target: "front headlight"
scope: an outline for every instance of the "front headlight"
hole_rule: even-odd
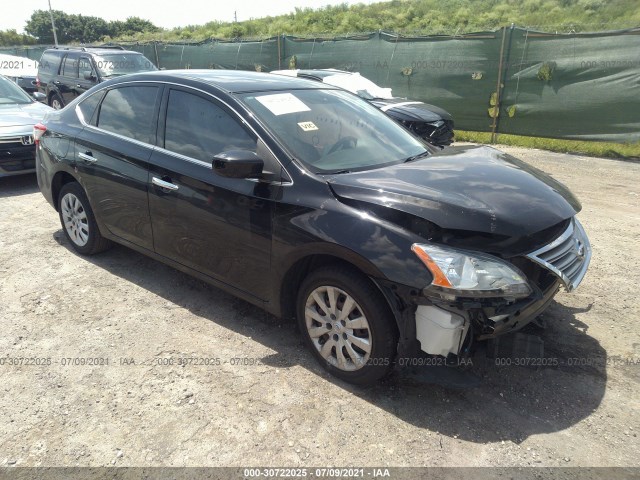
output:
[[[431,272],[434,277],[431,286],[438,287],[445,293],[450,293],[457,296],[480,297],[507,297],[520,298],[529,296],[532,292],[524,275],[514,266],[496,257],[478,252],[465,251],[447,247],[416,243],[412,245],[412,250]]]

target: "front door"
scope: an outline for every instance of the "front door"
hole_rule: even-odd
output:
[[[268,298],[269,286],[273,204],[279,187],[244,179],[223,178],[212,171],[212,158],[223,151],[243,149],[257,151],[257,138],[240,124],[233,113],[209,96],[177,87],[166,89],[161,107],[161,118],[159,125],[160,148],[153,152],[150,163],[149,207],[154,235],[154,248],[157,253],[198,271],[263,300]]]

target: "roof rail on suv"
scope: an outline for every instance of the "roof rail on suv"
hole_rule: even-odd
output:
[[[93,50],[108,49],[121,50],[125,50],[125,48],[121,46],[111,45],[107,45],[103,46],[95,46],[81,47],[69,46],[63,47],[57,46],[53,47],[54,49],[65,50],[75,50],[86,51]]]

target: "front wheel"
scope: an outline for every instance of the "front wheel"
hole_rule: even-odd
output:
[[[322,268],[314,271],[304,280],[298,294],[297,311],[298,323],[306,344],[323,367],[335,376],[351,383],[363,385],[374,383],[388,373],[392,369],[397,348],[398,334],[389,308],[382,295],[365,276],[351,269],[338,266]]]
[[[87,197],[82,187],[76,182],[72,182],[64,185],[61,190],[58,199],[58,208],[61,224],[66,237],[76,251],[82,254],[91,255],[106,250],[111,246],[111,242],[100,234],[95,218]]]

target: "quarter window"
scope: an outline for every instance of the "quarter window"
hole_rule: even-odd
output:
[[[61,63],[61,59],[63,52],[57,51],[46,51],[43,55],[40,61],[39,67],[39,73],[53,74],[57,74]]]
[[[80,102],[78,106],[82,114],[84,122],[91,125],[95,125],[95,122],[92,122],[96,108],[102,96],[101,91],[92,95]]]
[[[155,123],[154,112],[156,98],[158,91],[158,87],[148,86],[134,86],[113,89],[107,92],[100,108],[97,126],[102,129],[147,143],[153,143],[151,137],[153,131],[152,127]]]
[[[256,151],[256,140],[240,124],[218,105],[211,101],[196,95],[177,90],[171,90],[167,108],[165,135],[165,148],[169,150],[186,156],[204,161],[210,162],[215,155],[228,150],[245,150]]]

